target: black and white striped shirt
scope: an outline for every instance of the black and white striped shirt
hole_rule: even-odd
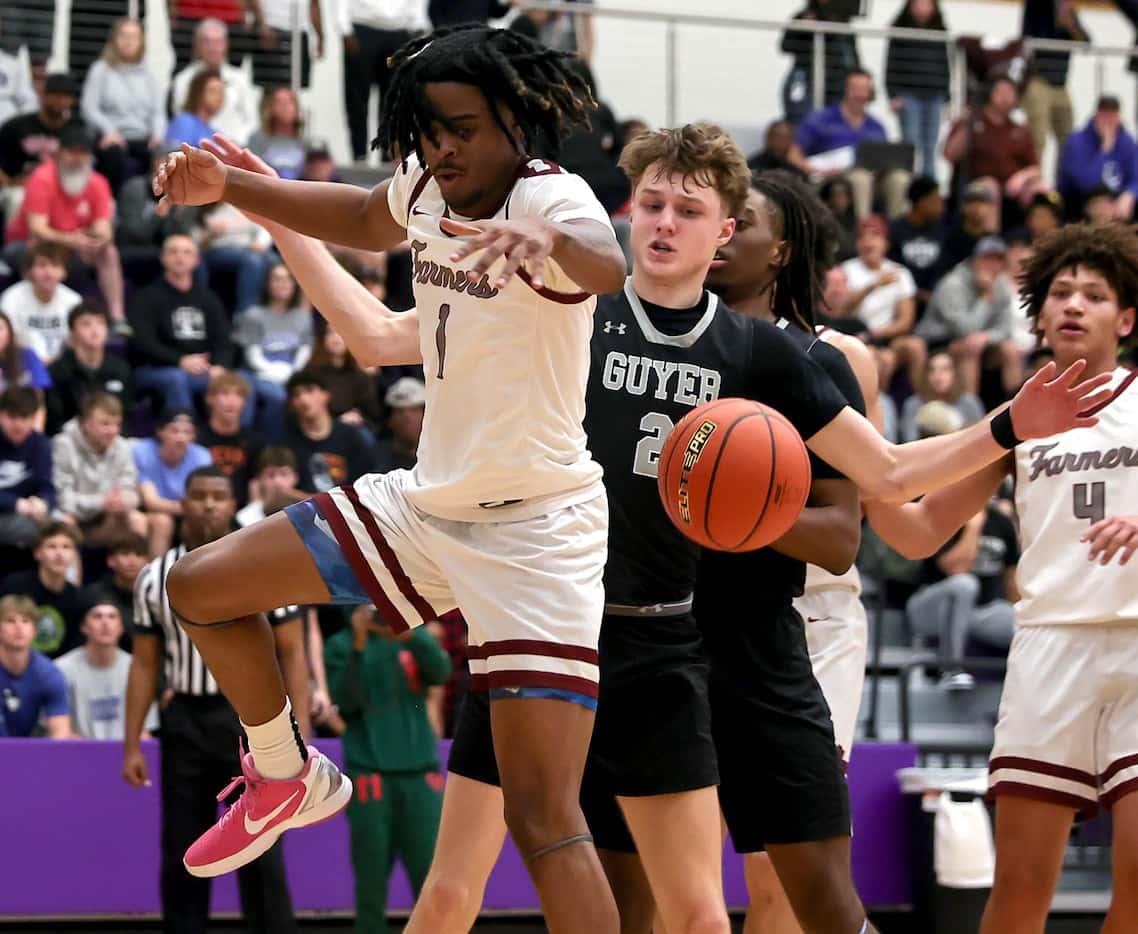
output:
[[[169,604],[165,584],[170,569],[188,550],[184,544],[179,544],[146,565],[136,580],[134,591],[134,630],[137,634],[158,636],[163,639],[165,651],[165,683],[177,693],[198,696],[209,696],[221,694],[220,688],[191,640],[177,620]],[[274,627],[302,617],[301,608],[288,605],[270,612],[267,617]]]

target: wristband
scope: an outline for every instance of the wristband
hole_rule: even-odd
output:
[[[995,441],[1002,447],[1008,450],[1014,449],[1022,440],[1016,436],[1013,425],[1009,406],[993,417],[989,423],[991,434]]]

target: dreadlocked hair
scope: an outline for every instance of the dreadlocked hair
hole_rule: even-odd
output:
[[[379,133],[371,145],[404,161],[412,152],[425,162],[420,140],[423,135],[435,143],[433,125],[446,123],[428,101],[423,85],[432,82],[456,82],[479,87],[491,105],[490,112],[504,133],[513,137],[494,104],[502,103],[513,115],[523,135],[523,143],[527,154],[543,144],[555,144],[575,128],[589,126],[589,114],[597,105],[586,79],[571,63],[572,56],[546,48],[518,32],[471,24],[440,29],[404,44],[387,61],[393,72],[382,105]]]
[[[1099,273],[1116,292],[1120,309],[1138,307],[1138,227],[1119,224],[1100,226],[1082,223],[1064,226],[1040,238],[1034,245],[1033,255],[1025,264],[1018,281],[1022,303],[1029,316],[1037,321],[1055,277],[1065,270],[1071,270],[1081,266]],[[1133,332],[1119,342],[1125,346],[1138,346],[1138,335]]]
[[[833,264],[838,241],[836,224],[826,207],[806,184],[787,171],[771,170],[756,175],[752,181],[753,188],[764,196],[768,207],[772,229],[776,236],[787,243],[787,253],[772,285],[772,310],[775,315],[787,319],[813,335],[817,314],[824,305],[824,281],[826,272]]]

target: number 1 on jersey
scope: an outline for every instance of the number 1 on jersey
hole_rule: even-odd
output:
[[[436,342],[438,361],[437,379],[443,380],[444,376],[444,371],[446,348],[446,328],[451,309],[449,303],[445,303],[440,306],[436,335]]]
[[[1074,483],[1072,488],[1073,498],[1073,513],[1076,518],[1089,520],[1093,524],[1102,520],[1105,516],[1105,483],[1101,481],[1090,483]]]

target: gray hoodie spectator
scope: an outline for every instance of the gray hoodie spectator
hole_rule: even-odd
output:
[[[148,141],[154,139],[161,140],[165,134],[166,120],[156,79],[142,63],[123,62],[115,67],[101,58],[90,67],[83,86],[80,102],[82,117],[102,133],[116,132],[128,140]]]
[[[130,443],[119,435],[121,424],[121,404],[116,398],[105,393],[96,393],[84,400],[82,415],[67,422],[52,442],[53,454],[53,475],[59,510],[71,516],[83,525],[98,521],[109,512],[107,501],[110,494],[117,489],[124,511],[137,510],[139,504],[138,479]]]
[[[991,250],[1003,254],[1007,250],[997,237],[985,237],[977,245],[973,258],[959,264],[941,280],[932,294],[925,314],[917,326],[916,333],[932,345],[948,343],[981,331],[987,333],[990,345],[1012,338],[1015,325],[1014,290],[1008,276],[1002,271],[993,277],[987,296],[981,293],[974,267]]]

